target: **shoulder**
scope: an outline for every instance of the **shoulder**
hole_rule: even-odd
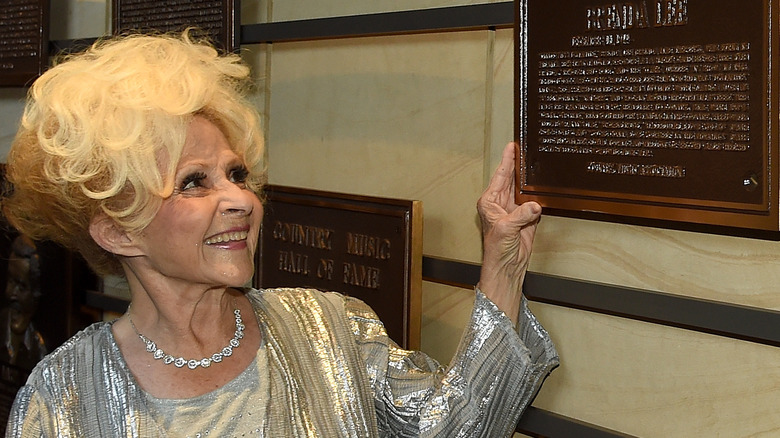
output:
[[[251,289],[247,291],[247,295],[257,308],[257,305],[284,305],[293,308],[297,308],[301,306],[313,306],[313,308],[328,307],[345,307],[349,297],[336,292],[324,292],[313,288],[297,287],[278,287],[280,288],[257,289]]]
[[[14,436],[60,436],[62,431],[70,432],[69,436],[93,436],[87,431],[112,430],[121,436],[127,412],[137,412],[141,395],[122,357],[111,331],[112,323],[100,322],[90,326],[75,335],[39,362],[30,375],[25,386],[21,388],[16,397],[9,420],[15,431],[22,431]],[[45,428],[43,433],[30,433],[28,428],[35,429],[39,427]],[[95,415],[97,406],[100,415]]]
[[[280,288],[256,289],[247,289],[247,296],[255,303],[280,303],[288,305],[313,305],[316,307],[324,306],[341,308],[351,316],[354,315],[362,317],[376,318],[376,315],[370,307],[361,300],[357,298],[348,296],[338,292],[330,291],[321,291],[313,288],[297,287],[278,287]]]
[[[77,333],[50,353],[44,360],[58,360],[62,358],[84,350],[91,350],[98,345],[110,342],[113,337],[111,333],[112,322],[108,322],[101,321],[92,324]]]
[[[40,388],[55,381],[61,382],[69,376],[92,374],[90,370],[95,359],[110,354],[110,350],[115,346],[111,332],[111,322],[99,322],[91,325],[76,334],[41,360],[32,371],[28,380],[27,384]]]
[[[326,315],[331,323],[338,321],[348,325],[351,332],[355,333],[358,338],[386,336],[385,328],[374,311],[362,300],[336,292],[325,292],[310,288],[271,288],[262,290],[252,289],[248,291],[248,295],[252,301],[256,303],[255,308],[273,309],[294,315],[298,318],[308,319],[313,315]]]

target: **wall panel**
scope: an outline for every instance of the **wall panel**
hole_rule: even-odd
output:
[[[482,161],[484,114],[485,32],[370,38],[273,45],[268,136],[269,179],[270,183],[360,194],[423,200],[424,214],[424,247],[426,252],[444,257],[477,261],[480,256],[480,242],[476,219],[475,203],[482,186]]]
[[[716,336],[532,302],[531,308],[552,335],[561,356],[561,366],[550,376],[535,402],[535,406],[602,426],[643,437],[767,437],[780,435],[780,410],[776,409],[780,389],[780,368],[772,364],[780,363],[780,349]]]
[[[780,308],[780,243],[769,241],[636,226],[558,217],[545,217],[539,229],[539,235],[532,260],[531,269],[538,272],[629,287],[633,287],[775,310]]]
[[[428,282],[423,282],[422,311],[422,326],[421,349],[442,364],[447,364],[456,350],[464,327],[468,322],[475,298],[472,290]]]

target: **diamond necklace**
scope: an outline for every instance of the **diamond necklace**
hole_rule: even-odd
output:
[[[234,336],[229,342],[229,344],[216,353],[212,354],[210,358],[206,357],[199,360],[195,359],[185,359],[181,357],[176,358],[170,354],[168,354],[158,347],[155,342],[140,333],[133,322],[128,308],[127,314],[129,322],[136,334],[146,344],[146,351],[152,354],[155,360],[162,360],[165,365],[172,364],[180,369],[186,365],[189,369],[193,370],[200,366],[204,368],[210,367],[212,363],[220,363],[224,358],[232,355],[233,349],[239,347],[240,341],[244,336],[244,332],[245,326],[242,321],[239,308],[234,310],[236,329]]]

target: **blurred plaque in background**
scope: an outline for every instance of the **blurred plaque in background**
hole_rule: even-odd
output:
[[[27,86],[45,70],[48,60],[49,16],[49,0],[2,0],[0,4],[0,86]]]
[[[193,27],[210,38],[218,47],[228,52],[234,52],[240,48],[240,25],[238,0],[113,0],[113,28],[115,33],[126,31],[160,31],[165,32],[182,30],[188,27]]]
[[[622,2],[566,0],[558,2],[533,1],[516,3],[517,76],[516,87],[516,135],[522,145],[517,166],[519,200],[534,199],[553,209],[759,230],[778,231],[778,66],[777,59],[778,5],[776,0],[641,0]]]
[[[94,286],[94,277],[81,257],[51,242],[31,240],[21,235],[0,214],[0,436],[4,436],[8,418],[14,398],[34,367],[47,353],[52,351],[77,332],[97,320],[85,312],[81,305],[86,290]],[[10,188],[5,178],[5,164],[0,164],[0,192],[5,196]]]
[[[409,349],[420,349],[422,265],[422,206],[420,201],[412,201],[351,195],[279,186],[268,186],[254,287],[308,287],[326,291],[335,291],[361,299],[375,311],[386,326],[389,336],[402,347]]]

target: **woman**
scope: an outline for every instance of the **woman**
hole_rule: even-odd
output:
[[[257,116],[242,94],[250,75],[237,56],[219,56],[211,46],[190,41],[186,32],[182,37],[138,35],[104,41],[48,70],[32,87],[20,129],[8,157],[8,177],[15,190],[2,207],[13,226],[35,239],[51,239],[80,252],[98,274],[124,274],[130,286],[131,302],[126,314],[112,323],[97,323],[76,335],[42,361],[16,397],[7,436],[244,436],[477,436],[509,435],[518,418],[558,359],[547,334],[527,310],[520,291],[540,210],[538,204],[513,205],[512,146],[506,149],[501,166],[478,205],[484,224],[484,264],[473,316],[458,353],[446,370],[423,354],[401,350],[390,340],[373,312],[360,301],[337,294],[304,289],[248,290],[242,288],[251,278],[263,206],[256,193],[262,188],[262,139]]]

